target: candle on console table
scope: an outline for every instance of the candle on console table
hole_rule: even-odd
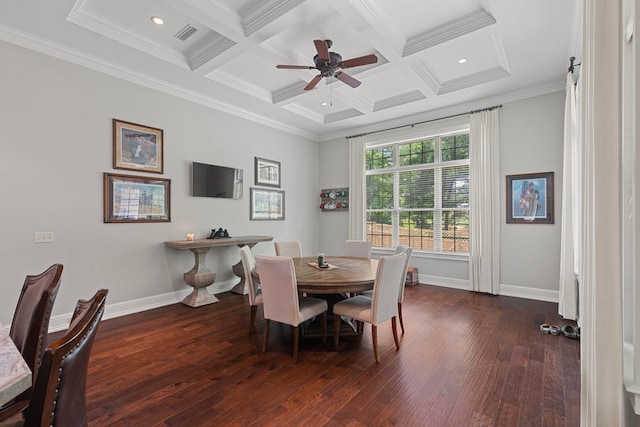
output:
[[[186,236],[186,240],[189,241],[193,241],[194,239],[194,234],[192,233],[188,233]]]

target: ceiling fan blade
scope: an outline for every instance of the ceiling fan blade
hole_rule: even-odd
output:
[[[291,65],[277,65],[276,68],[281,69],[315,69],[315,67],[311,66]]]
[[[346,60],[339,63],[340,68],[347,68],[364,65],[375,63],[377,63],[378,59],[376,55],[372,54],[364,56]]]
[[[329,62],[330,60],[330,56],[327,43],[325,40],[314,40],[314,44],[316,48],[318,54],[318,58],[322,60],[322,61]]]
[[[340,80],[353,88],[354,88],[358,87],[361,83],[361,82],[343,72],[339,71],[334,74],[334,76],[339,80]]]
[[[312,79],[305,87],[304,90],[311,90],[319,83],[322,78],[322,75],[318,75]]]

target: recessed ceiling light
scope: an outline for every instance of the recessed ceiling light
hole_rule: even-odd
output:
[[[459,64],[463,64],[467,62],[467,58],[460,58],[458,61]]]
[[[162,25],[164,22],[162,18],[157,16],[152,16],[151,19],[152,22],[157,25]]]
[[[323,106],[327,106],[328,104],[328,102],[322,102],[321,105]]]

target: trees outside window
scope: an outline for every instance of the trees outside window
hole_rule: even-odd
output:
[[[415,250],[442,252],[468,253],[469,233],[469,133],[465,132],[445,135],[409,142],[404,142],[366,149],[366,237],[375,247],[392,248],[399,244],[409,245]]]

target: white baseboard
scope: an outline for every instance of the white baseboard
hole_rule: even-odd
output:
[[[456,289],[463,290],[469,290],[469,283],[467,279],[458,279],[447,277],[429,275],[423,274],[419,274],[419,282],[422,283],[437,286]]]
[[[119,303],[110,304],[106,303],[104,315],[102,319],[106,320],[165,306],[181,302],[185,297],[191,293],[192,289],[191,287],[179,291],[162,294]],[[49,332],[54,332],[67,329],[72,317],[72,313],[64,313],[66,314],[56,315],[51,317],[49,328]],[[237,279],[223,282],[215,283],[207,288],[210,293],[215,294],[230,291],[233,286],[238,283]]]
[[[550,290],[502,284],[500,286],[499,295],[557,303],[559,300],[559,292]],[[468,279],[456,279],[452,278],[419,274],[419,279],[420,283],[462,290],[470,290]]]
[[[559,291],[535,288],[524,287],[511,285],[501,284],[500,287],[499,295],[509,296],[542,301],[555,303],[559,303]]]

